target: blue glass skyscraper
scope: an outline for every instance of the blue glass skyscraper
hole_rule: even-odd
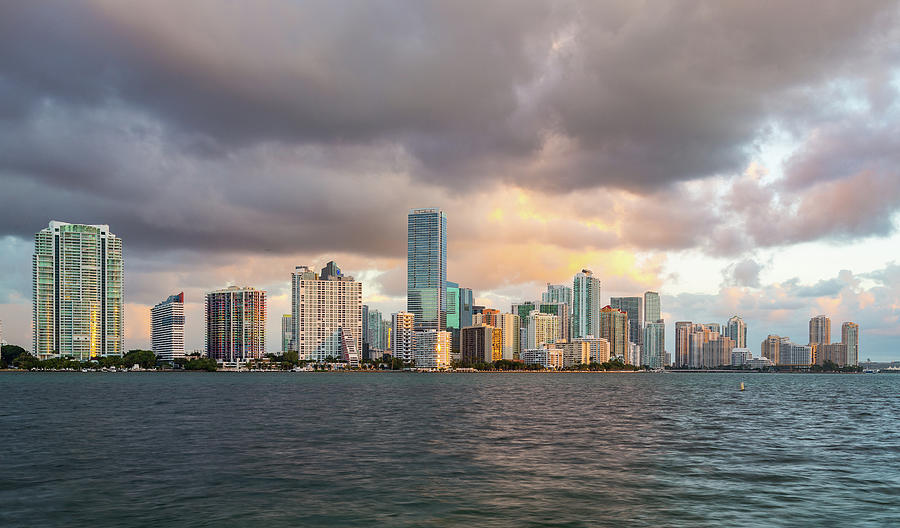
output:
[[[436,208],[411,209],[408,216],[408,230],[407,311],[415,315],[415,330],[446,330],[446,214]]]

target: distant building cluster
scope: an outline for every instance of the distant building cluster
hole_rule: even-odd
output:
[[[362,283],[344,274],[333,260],[319,271],[298,265],[291,274],[291,313],[281,315],[280,353],[296,353],[298,359],[318,362],[342,360],[354,365],[363,360],[377,360],[388,357],[419,368],[442,369],[454,364],[470,365],[506,360],[559,368],[614,361],[653,368],[782,367],[803,368],[830,363],[840,366],[858,365],[859,327],[854,322],[843,322],[840,342],[831,342],[831,320],[823,315],[810,319],[808,344],[797,344],[787,337],[768,335],[755,358],[747,342],[747,325],[740,316],[732,316],[725,324],[676,321],[673,356],[666,351],[666,328],[658,292],[648,291],[639,296],[611,297],[605,306],[601,301],[601,281],[587,268],[575,273],[570,283],[548,284],[540,299],[513,302],[508,311],[474,304],[473,290],[447,280],[447,215],[438,208],[422,208],[409,211],[407,246],[407,310],[387,315],[362,303]],[[121,240],[104,225],[82,225],[54,221],[35,235],[33,266],[33,350],[39,359],[65,356],[82,360],[124,354],[124,265]],[[266,292],[250,287],[231,286],[205,294],[205,355],[223,363],[239,363],[266,357]],[[185,301],[184,292],[172,295],[151,308],[151,345],[158,358],[169,361],[185,357]]]

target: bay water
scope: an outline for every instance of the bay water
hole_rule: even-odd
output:
[[[472,527],[587,526],[900,526],[900,375],[474,373],[470,374],[350,373],[1,373],[0,390],[0,526],[397,526]]]

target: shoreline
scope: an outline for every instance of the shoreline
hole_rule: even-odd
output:
[[[860,375],[865,373],[859,372],[816,372],[800,371],[764,372],[753,370],[669,370],[661,372],[654,372],[641,370],[635,371],[622,370],[618,371],[564,370],[497,370],[439,371],[383,370],[338,370],[316,371],[268,370],[217,370],[212,372],[200,370],[152,370],[148,369],[140,370],[98,371],[64,370],[44,370],[0,369],[0,373],[38,373],[81,374],[169,374],[194,373],[213,374],[217,373],[240,374],[261,373],[270,374],[274,373],[303,374],[667,374],[671,373],[678,374],[817,374],[840,375]]]

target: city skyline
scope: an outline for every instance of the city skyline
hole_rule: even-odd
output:
[[[469,363],[479,356],[489,362],[490,351],[473,352],[492,343],[495,359],[517,359],[526,350],[553,349],[542,356],[545,365],[572,366],[578,357],[595,356],[587,342],[596,338],[607,344],[609,356],[622,358],[628,364],[657,367],[673,363],[675,367],[702,368],[732,365],[733,358],[752,359],[746,321],[734,314],[726,323],[677,321],[673,328],[675,347],[671,353],[665,347],[665,325],[658,292],[648,291],[637,297],[610,297],[610,304],[599,310],[601,281],[585,268],[574,275],[572,288],[548,282],[541,302],[525,301],[511,304],[509,312],[471,304],[471,290],[445,279],[447,217],[439,208],[411,209],[408,216],[409,267],[420,271],[412,276],[408,286],[417,301],[406,304],[419,312],[393,312],[389,342],[404,346],[397,352],[404,361],[414,360],[431,368],[443,368],[460,359]],[[35,235],[33,262],[34,313],[33,336],[41,360],[60,355],[88,359],[124,354],[120,308],[123,303],[124,275],[123,242],[105,225],[84,225],[54,221]],[[350,358],[354,366],[371,351],[383,352],[368,339],[369,315],[379,315],[372,323],[379,327],[388,326],[380,311],[363,304],[363,284],[345,273],[331,260],[317,273],[305,265],[297,265],[291,276],[292,313],[281,316],[281,352],[298,351],[300,359],[320,361],[335,357]],[[266,352],[267,291],[233,285],[205,294],[205,355],[226,362],[260,359]],[[809,344],[794,343],[790,337],[770,334],[762,341],[760,353],[777,365],[801,367],[831,361],[839,365],[859,363],[859,325],[848,320],[841,324],[841,341],[831,341],[831,317],[821,314],[808,319]],[[151,309],[151,349],[166,360],[184,356],[184,292],[169,297]],[[493,337],[474,341],[474,331],[494,332]],[[473,326],[459,324],[471,308]],[[423,315],[434,328],[414,322]],[[645,303],[651,321],[643,325]],[[113,314],[112,331],[107,330],[109,314]],[[433,299],[428,308],[422,291]],[[110,351],[107,343],[112,337],[115,349]],[[433,285],[436,276],[442,279],[439,287]],[[646,335],[650,347],[641,346]]]
[[[317,269],[333,260],[366,285],[363,302],[387,314],[406,308],[405,216],[410,208],[436,205],[452,220],[447,232],[446,278],[475,291],[474,303],[504,309],[512,302],[538,299],[546,284],[565,284],[584,267],[602,281],[602,300],[660,291],[668,352],[674,349],[673,323],[680,320],[724,322],[737,313],[748,323],[750,348],[771,333],[805,343],[809,318],[820,314],[860,324],[860,359],[889,360],[900,357],[900,279],[898,85],[895,52],[898,10],[890,4],[795,3],[777,13],[763,5],[687,5],[650,11],[636,6],[546,2],[515,7],[472,3],[365,6],[352,16],[328,2],[315,7],[322,19],[304,17],[305,6],[276,2],[280,16],[249,13],[239,6],[93,3],[50,5],[34,1],[1,7],[4,86],[0,100],[0,311],[4,340],[31,348],[31,256],[34,233],[53,220],[108,226],[125,242],[127,274],[123,323],[126,348],[149,348],[150,308],[171,292],[185,291],[186,349],[203,347],[202,303],[206,293],[226,285],[250,285],[267,291],[269,348],[280,341],[280,316],[290,312],[289,274],[299,263]],[[45,38],[33,43],[33,27],[42,27]]]

